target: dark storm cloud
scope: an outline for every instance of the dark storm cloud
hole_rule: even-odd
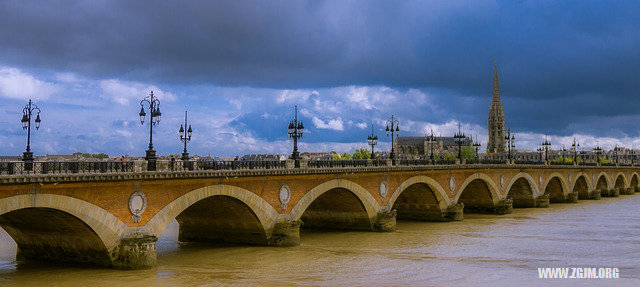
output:
[[[359,1],[177,1],[170,3],[163,1],[41,1],[37,2],[3,1],[0,6],[0,63],[40,70],[68,71],[96,78],[114,78],[180,85],[199,84],[283,88],[310,88],[349,85],[382,85],[404,88],[440,88],[470,99],[470,103],[489,101],[492,81],[492,60],[497,59],[500,69],[501,85],[508,118],[514,127],[539,132],[551,130],[568,133],[585,121],[612,122],[598,119],[637,115],[640,64],[639,1]],[[487,105],[457,106],[457,102],[441,102],[453,116],[458,112],[477,122],[485,122]],[[624,124],[626,133],[638,134],[633,127]]]

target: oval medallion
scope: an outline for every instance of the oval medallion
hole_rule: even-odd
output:
[[[539,184],[542,185],[543,183],[543,178],[541,174],[539,177]]]
[[[387,192],[386,183],[383,181],[382,183],[381,181],[380,188],[379,192],[382,199],[384,200],[386,196]]]
[[[449,185],[451,193],[452,192],[453,192],[455,188],[455,180],[453,176],[451,177],[450,178]]]
[[[502,175],[500,179],[500,184],[503,189],[504,187],[504,176]]]
[[[279,192],[279,201],[280,199],[282,209],[286,209],[290,198],[290,191],[289,187],[285,184],[283,184],[280,189]]]
[[[135,223],[139,223],[141,218],[142,213],[146,210],[147,202],[146,196],[143,192],[138,189],[132,193],[129,198],[129,209],[132,215],[132,219]]]

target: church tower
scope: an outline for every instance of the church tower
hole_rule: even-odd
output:
[[[488,136],[487,153],[497,153],[505,151],[505,127],[504,112],[502,104],[500,100],[500,91],[498,81],[498,76],[497,65],[494,60],[494,83],[493,96],[490,108],[488,120]]]

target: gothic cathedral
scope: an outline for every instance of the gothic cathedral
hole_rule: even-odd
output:
[[[487,154],[505,152],[505,127],[504,112],[502,104],[500,100],[500,91],[498,81],[498,76],[497,65],[494,61],[494,83],[493,96],[490,108],[488,120],[488,135]]]

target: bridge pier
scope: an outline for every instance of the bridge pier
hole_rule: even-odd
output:
[[[157,237],[153,235],[138,233],[134,233],[121,239],[117,247],[111,253],[113,267],[119,269],[147,269],[155,267],[157,263],[156,248]]]
[[[620,192],[618,188],[613,188],[615,189],[606,190],[608,189],[601,189],[601,196],[604,197],[615,197],[619,196]]]
[[[536,198],[535,199],[535,207],[541,208],[545,208],[549,207],[550,203],[550,199],[549,194],[544,194],[542,195],[541,195]]]
[[[627,195],[631,195],[635,193],[635,192],[634,188],[630,187],[631,188],[621,189],[621,194]]]
[[[373,222],[371,227],[372,231],[383,232],[394,232],[396,229],[396,218],[397,214],[396,210],[392,210],[388,211],[383,211],[379,212]]]
[[[600,200],[601,198],[601,194],[600,189],[596,189],[589,192],[589,195],[587,199],[592,200]]]
[[[494,213],[500,215],[508,214],[513,213],[513,200],[511,199],[503,199],[505,200],[501,200],[495,205],[493,214]]]
[[[640,192],[640,186],[635,186],[634,189],[635,192]]]
[[[578,201],[578,193],[576,192],[570,192],[566,195],[564,203],[577,203]]]
[[[302,222],[299,220],[294,221],[284,221],[275,223],[272,233],[268,240],[268,246],[285,247],[289,247],[298,246],[300,243],[300,227]]]
[[[461,203],[449,206],[444,214],[443,222],[444,221],[462,221],[464,216],[464,204]]]

